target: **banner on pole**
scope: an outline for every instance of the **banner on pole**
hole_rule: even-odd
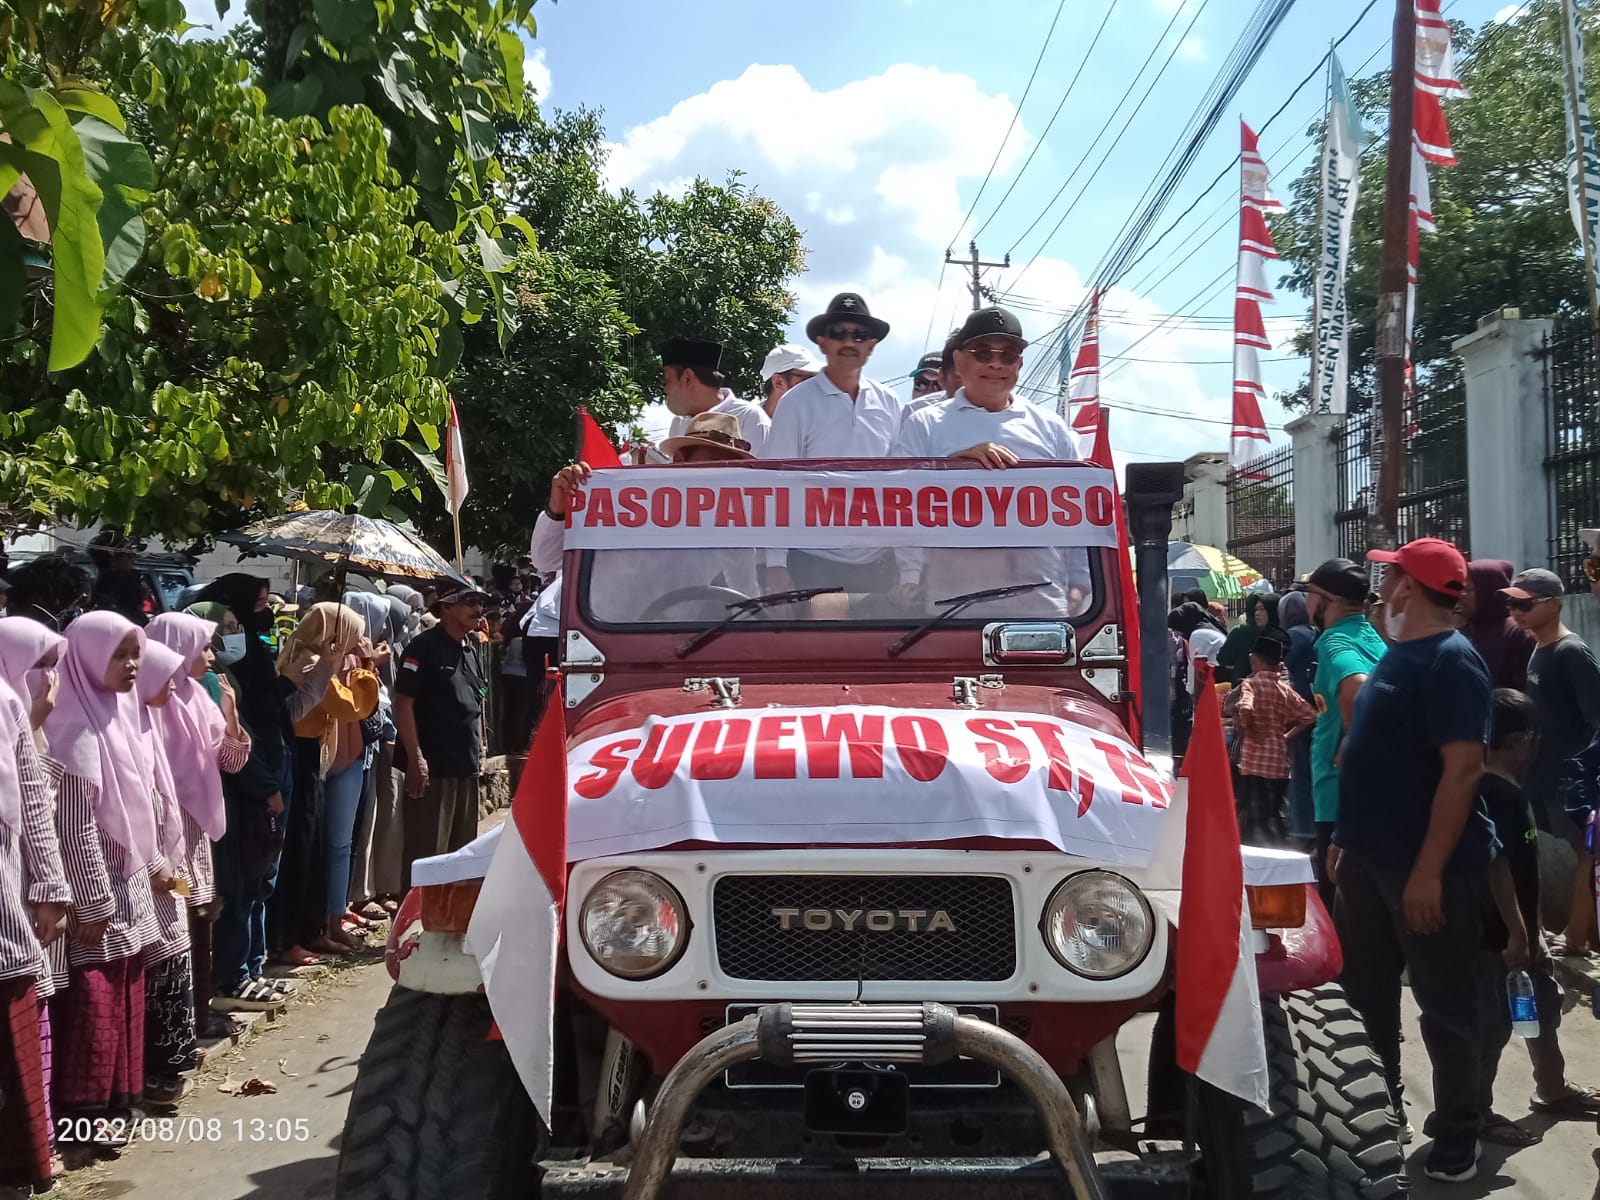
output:
[[[1569,207],[1576,231],[1592,252],[1600,244],[1600,152],[1597,148],[1595,129],[1587,99],[1584,72],[1584,45],[1579,10],[1574,0],[1564,0],[1563,7],[1568,29],[1568,87],[1572,90],[1564,106],[1566,134],[1566,161]],[[1593,256],[1597,284],[1600,284],[1600,253]],[[1574,113],[1579,127],[1574,128]],[[1580,173],[1580,145],[1582,169]]]
[[[1260,309],[1261,303],[1274,298],[1265,273],[1265,261],[1279,258],[1264,213],[1283,206],[1269,191],[1270,174],[1258,148],[1258,136],[1241,120],[1241,202],[1240,235],[1235,301],[1233,411],[1230,462],[1236,469],[1260,456],[1271,444],[1262,407],[1265,397],[1259,358],[1260,350],[1271,348]]]
[[[1322,255],[1314,293],[1316,346],[1314,355],[1313,412],[1345,413],[1348,401],[1349,343],[1346,285],[1349,254],[1360,183],[1360,155],[1366,137],[1336,54],[1331,56],[1331,95],[1322,155]]]

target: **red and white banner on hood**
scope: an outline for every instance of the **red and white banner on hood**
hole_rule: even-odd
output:
[[[649,719],[643,727],[587,740],[569,751],[568,861],[647,851],[690,841],[738,844],[924,844],[980,837],[1044,841],[1067,853],[1138,867],[1149,863],[1174,789],[1127,740],[1048,716],[1000,711],[911,710],[862,706],[734,710]]]
[[[597,471],[569,504],[565,547],[577,550],[691,548],[865,548],[1110,547],[1116,546],[1116,497],[1113,472],[1086,464],[982,472],[917,469],[851,472],[804,472],[700,466]]]

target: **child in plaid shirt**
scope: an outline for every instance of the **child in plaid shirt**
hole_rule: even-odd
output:
[[[1241,740],[1237,763],[1240,780],[1239,820],[1242,839],[1247,843],[1266,846],[1286,845],[1285,809],[1290,768],[1287,741],[1315,723],[1316,710],[1296,692],[1282,672],[1283,646],[1276,638],[1262,637],[1255,642],[1250,653],[1251,675],[1242,682],[1236,712],[1237,737]]]

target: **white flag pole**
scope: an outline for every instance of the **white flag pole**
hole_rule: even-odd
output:
[[[1596,259],[1589,200],[1588,171],[1589,164],[1585,134],[1581,119],[1580,84],[1582,65],[1579,61],[1578,17],[1573,0],[1563,0],[1563,47],[1566,72],[1567,104],[1575,171],[1569,170],[1569,181],[1576,187],[1580,219],[1578,223],[1585,261],[1587,290],[1591,316],[1592,334],[1600,346],[1600,299],[1596,287],[1595,263]]]

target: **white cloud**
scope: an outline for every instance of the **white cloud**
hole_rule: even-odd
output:
[[[1494,23],[1503,23],[1511,20],[1521,14],[1529,5],[1530,0],[1524,0],[1524,3],[1506,5],[1497,11],[1492,18]]]
[[[841,290],[859,291],[893,330],[874,355],[869,374],[885,380],[903,376],[927,347],[934,347],[971,306],[959,265],[940,270],[947,246],[1015,113],[1010,97],[986,93],[968,76],[903,64],[870,78],[819,91],[792,65],[751,65],[740,75],[679,102],[667,114],[627,130],[610,148],[606,179],[612,188],[679,188],[696,175],[720,181],[733,167],[792,216],[803,229],[809,270],[792,284],[797,303],[789,339],[802,340],[804,323]],[[1180,411],[1200,420],[1116,413],[1113,439],[1127,452],[1182,458],[1201,449],[1226,449],[1232,374],[1225,366],[1200,373],[1182,359],[1223,360],[1231,356],[1231,329],[1182,320],[1151,334],[1166,310],[1142,297],[1116,289],[1105,302],[1107,310],[1127,313],[1121,324],[1106,322],[1104,354],[1125,353],[1134,340],[1151,333],[1132,353],[1142,360],[1121,366],[1103,391],[1109,402]],[[1063,258],[1039,258],[1029,268],[1020,290],[1058,311],[1079,304],[1086,288],[1079,267]],[[1004,182],[1031,140],[1019,120],[1001,155],[994,179]],[[1017,307],[1027,335],[1039,340],[1054,327],[1060,316]],[[986,281],[1003,289],[1014,285],[1016,271],[991,273]],[[666,425],[666,412],[650,409],[643,423],[653,431]]]
[[[536,97],[541,106],[549,101],[552,80],[551,73],[546,61],[546,51],[542,46],[529,52],[525,58],[523,66],[525,89]]]

